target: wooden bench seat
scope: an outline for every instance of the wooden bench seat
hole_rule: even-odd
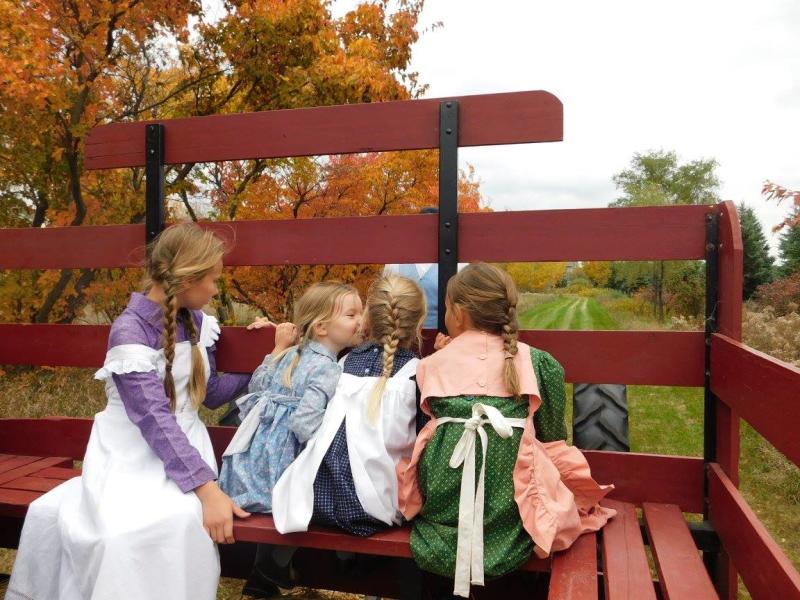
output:
[[[596,600],[601,597],[611,600],[655,600],[657,596],[647,559],[645,544],[634,504],[606,499],[603,504],[617,510],[617,516],[598,534],[593,533],[582,535],[569,550],[555,554],[552,559],[531,558],[519,571],[538,573],[550,571],[549,600]],[[658,571],[658,583],[662,597],[669,600],[718,598],[679,507],[675,505],[643,502],[643,515]],[[396,527],[363,539],[326,528],[313,528],[308,532],[283,535],[276,530],[271,515],[254,515],[247,519],[234,521],[234,532],[237,542],[266,543],[295,546],[316,550],[336,550],[401,559],[411,559],[409,540],[410,527]],[[70,458],[0,455],[0,518],[22,519],[32,501],[61,483],[80,474]],[[604,597],[599,593],[603,585]]]

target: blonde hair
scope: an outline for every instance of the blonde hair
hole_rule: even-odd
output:
[[[391,375],[394,367],[394,358],[398,347],[410,347],[415,343],[421,346],[421,330],[427,311],[425,296],[417,283],[407,278],[395,275],[381,276],[374,281],[369,290],[367,298],[367,311],[370,328],[370,338],[383,345],[383,371],[372,391],[368,403],[368,419],[375,424],[379,413],[382,398],[388,379]]]
[[[313,284],[306,290],[294,306],[292,321],[298,330],[298,343],[296,347],[296,352],[283,376],[283,383],[287,388],[291,388],[291,380],[292,374],[300,359],[301,352],[306,344],[312,339],[313,329],[318,324],[324,324],[332,320],[340,311],[344,298],[349,295],[358,293],[354,286],[334,281],[326,281]],[[284,356],[291,348],[280,354],[278,358]]]
[[[198,346],[198,333],[190,310],[177,307],[177,295],[185,286],[206,276],[221,260],[225,253],[224,243],[212,232],[201,228],[193,223],[184,223],[171,226],[158,235],[148,246],[146,252],[144,288],[147,292],[155,283],[163,289],[165,296],[163,303],[163,348],[166,361],[166,371],[164,379],[164,390],[170,401],[170,409],[174,412],[176,408],[176,394],[172,368],[175,352],[177,320],[181,320],[191,344],[191,375],[188,387],[189,396],[194,406],[198,406],[206,395],[206,375],[202,354]]]
[[[504,353],[504,379],[507,388],[516,399],[520,396],[520,385],[514,359],[518,351],[517,289],[509,274],[498,267],[485,263],[475,263],[467,266],[449,280],[447,288],[447,299],[451,305],[457,305],[468,313],[476,329],[502,336]]]

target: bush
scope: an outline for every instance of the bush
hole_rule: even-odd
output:
[[[775,311],[770,307],[759,310],[754,306],[748,304],[743,311],[742,335],[744,343],[771,356],[800,367],[800,314],[795,312],[777,317]]]
[[[764,284],[758,287],[755,294],[755,300],[758,306],[763,309],[771,308],[776,316],[783,316],[800,311],[800,271],[768,284]]]

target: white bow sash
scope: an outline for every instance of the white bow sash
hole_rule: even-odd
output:
[[[525,429],[526,419],[520,418],[505,418],[497,408],[476,402],[472,407],[472,417],[468,419],[451,417],[444,417],[436,419],[436,426],[448,423],[464,423],[464,432],[455,447],[449,463],[450,468],[463,467],[460,491],[457,548],[454,581],[454,594],[463,597],[469,597],[470,584],[484,585],[483,532],[485,472],[488,437],[483,425],[489,423],[498,435],[505,439],[511,437],[514,427]],[[481,437],[482,461],[476,489],[475,474],[476,434]]]

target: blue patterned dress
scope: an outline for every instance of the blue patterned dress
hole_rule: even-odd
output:
[[[270,513],[272,508],[272,491],[276,482],[320,426],[328,403],[333,396],[341,371],[334,354],[319,342],[311,341],[300,349],[300,359],[292,374],[291,387],[287,388],[283,382],[284,373],[298,350],[293,348],[277,361],[269,354],[253,374],[249,387],[250,394],[238,400],[243,422],[224,456],[219,482],[221,488],[240,506],[247,511]]]

